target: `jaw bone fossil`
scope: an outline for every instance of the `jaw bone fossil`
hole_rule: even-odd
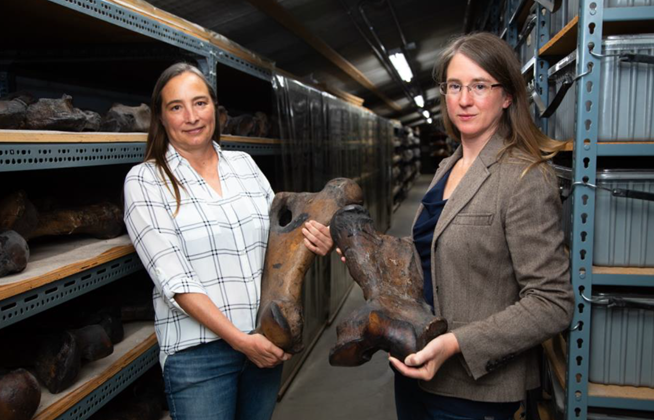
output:
[[[327,225],[335,212],[345,205],[362,202],[362,193],[360,188],[354,181],[344,178],[330,180],[320,193],[292,193],[284,192],[276,194],[270,213],[270,232],[262,281],[262,291],[257,330],[279,347],[290,353],[298,353],[303,349],[302,338],[303,316],[302,306],[300,302],[303,279],[315,256],[303,243],[304,237],[301,231],[305,221],[312,220]]]
[[[369,214],[362,206],[347,206],[336,213],[331,221],[330,229],[333,240],[343,253],[350,273],[363,290],[366,303],[337,326],[337,345],[330,351],[329,364],[337,366],[356,366],[366,363],[377,350],[384,350],[400,360],[420,350],[431,340],[447,331],[447,323],[445,319],[435,317],[423,297],[421,266],[412,242],[377,233]]]

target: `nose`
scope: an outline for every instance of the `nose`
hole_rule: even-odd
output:
[[[473,104],[473,100],[472,93],[466,86],[462,87],[461,91],[459,95],[459,105],[463,107],[470,106]]]
[[[185,113],[184,118],[185,116],[185,122],[190,124],[194,124],[198,121],[198,117],[196,112],[194,108],[191,106],[192,107],[187,107]]]

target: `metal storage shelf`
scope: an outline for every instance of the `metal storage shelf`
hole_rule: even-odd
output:
[[[125,337],[123,341],[114,346],[114,353],[105,358],[83,366],[76,383],[70,387],[68,392],[52,395],[46,389],[42,389],[41,402],[33,420],[52,420],[56,419],[77,420],[83,420],[89,417],[148,369],[158,363],[158,346],[153,324],[149,322],[125,323]]]
[[[653,270],[612,267],[593,267],[592,262],[594,257],[595,191],[577,188],[573,193],[571,264],[571,275],[576,304],[565,357],[551,357],[559,382],[567,384],[565,404],[565,415],[567,420],[586,419],[590,407],[597,407],[654,411],[654,388],[603,385],[589,382],[591,346],[590,330],[592,325],[591,306],[581,296],[591,296],[594,285],[654,286]],[[653,142],[598,142],[600,90],[600,79],[602,60],[591,52],[590,45],[600,46],[605,35],[646,32],[654,18],[654,7],[638,7],[604,8],[604,1],[579,0],[579,16],[562,30],[563,34],[545,51],[549,58],[559,53],[567,54],[576,49],[576,73],[584,76],[576,83],[584,89],[576,89],[575,138],[573,172],[573,182],[583,181],[592,184],[596,182],[597,156],[621,156],[652,155],[654,148]],[[554,347],[545,351],[553,356]],[[647,24],[638,23],[649,20]]]
[[[650,21],[654,16],[654,6],[642,6],[640,7],[619,7],[605,8],[603,11],[603,22],[605,22],[603,36],[621,34],[630,34],[646,32],[651,32]],[[548,60],[553,60],[571,53],[577,46],[577,41],[579,16],[575,16],[562,30],[550,39],[538,52],[541,57]]]
[[[597,384],[588,382],[588,391],[589,405],[596,407],[627,409],[632,409],[654,411],[654,389],[646,387],[620,386]],[[565,378],[566,372],[565,356],[560,349],[554,342],[554,338],[543,343],[544,353],[551,364],[557,381],[565,390],[566,384]]]
[[[5,327],[98,288],[139,270],[142,266],[127,234],[110,240],[100,240],[86,237],[66,238],[41,244],[31,249],[31,256],[26,269],[22,272],[0,278],[0,328]]]
[[[147,135],[143,133],[79,133],[51,131],[0,130],[0,172],[108,165],[143,162],[145,152],[145,144]],[[224,135],[221,140],[225,150],[242,150],[254,155],[269,155],[281,153],[281,140],[272,139]]]

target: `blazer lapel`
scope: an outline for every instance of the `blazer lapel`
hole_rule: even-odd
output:
[[[447,202],[437,223],[434,233],[432,247],[440,235],[462,209],[473,197],[490,174],[488,168],[497,161],[497,154],[503,146],[503,140],[499,135],[494,135],[484,147]]]

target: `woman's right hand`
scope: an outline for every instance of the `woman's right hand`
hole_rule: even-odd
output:
[[[256,334],[245,334],[238,346],[235,349],[245,354],[251,362],[260,368],[271,368],[285,361],[290,359],[292,355],[284,352],[283,350],[275,345],[264,336],[258,333]]]

